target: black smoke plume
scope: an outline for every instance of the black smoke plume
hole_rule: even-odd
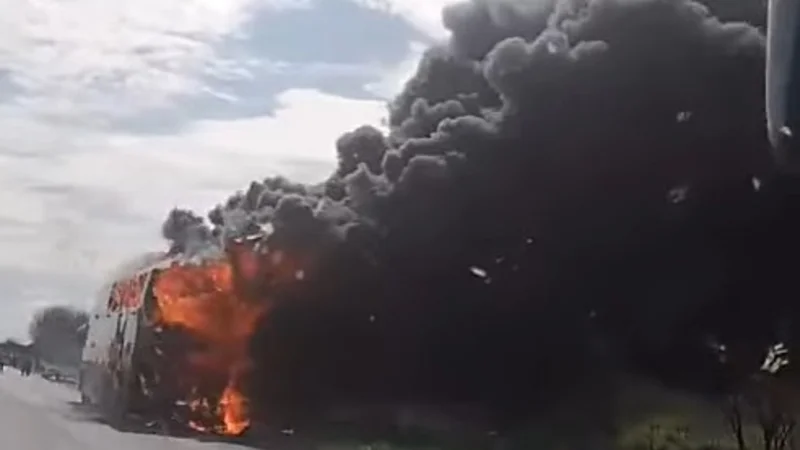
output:
[[[711,389],[718,382],[706,343],[713,338],[747,353],[775,339],[791,340],[797,313],[792,263],[800,246],[800,183],[776,173],[769,160],[763,111],[764,3],[755,1],[623,0],[471,0],[445,9],[442,21],[453,34],[448,43],[427,50],[414,76],[391,104],[388,136],[368,125],[344,134],[336,144],[340,166],[324,184],[306,187],[279,177],[256,181],[209,213],[210,230],[191,212],[172,212],[163,230],[175,247],[184,248],[184,236],[252,233],[269,226],[271,246],[304,254],[313,265],[295,287],[269,295],[276,303],[251,344],[257,368],[253,378],[253,395],[275,408],[378,401],[477,405],[512,417],[545,409],[573,389],[604,378],[605,371],[634,370],[686,388]]]

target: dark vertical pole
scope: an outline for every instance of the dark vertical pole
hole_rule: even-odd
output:
[[[800,171],[800,146],[798,142],[800,130],[800,0],[770,0],[768,13],[766,85],[765,96],[768,135],[773,148],[776,161],[781,169],[792,171]]]

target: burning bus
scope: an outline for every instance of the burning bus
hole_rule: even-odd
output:
[[[82,402],[98,408],[112,425],[119,426],[136,418],[149,422],[183,426],[196,431],[224,435],[240,435],[247,429],[250,423],[247,401],[244,391],[250,364],[248,354],[249,340],[266,305],[248,296],[248,287],[258,278],[263,280],[259,262],[263,255],[253,251],[252,243],[238,241],[219,257],[190,262],[180,255],[168,255],[139,270],[116,279],[101,294],[91,314],[87,339],[83,350],[79,384]]]
[[[141,364],[138,357],[144,349],[144,339],[139,340],[140,332],[147,329],[154,305],[153,292],[154,274],[160,269],[168,266],[169,260],[164,258],[160,263],[137,272],[128,277],[114,280],[107,289],[102,290],[91,311],[86,342],[82,353],[79,383],[82,402],[98,406],[106,417],[116,424],[122,419],[134,399],[130,398],[134,381],[133,366]]]

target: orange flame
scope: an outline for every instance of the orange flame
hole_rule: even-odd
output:
[[[220,400],[220,405],[223,412],[222,420],[226,431],[231,434],[237,435],[242,433],[249,425],[249,420],[245,397],[234,386],[229,384],[225,389]]]
[[[213,431],[228,435],[239,435],[249,426],[250,422],[246,395],[239,389],[249,368],[248,341],[266,308],[241,297],[236,290],[233,267],[226,261],[199,266],[183,266],[175,265],[161,272],[153,286],[158,308],[155,319],[158,324],[180,327],[204,345],[201,350],[195,350],[185,355],[189,367],[199,379],[225,380],[225,384],[215,396],[214,400],[204,397],[189,399],[189,409],[206,417],[213,415],[219,424],[212,426],[194,420],[188,424],[199,431],[208,432]]]

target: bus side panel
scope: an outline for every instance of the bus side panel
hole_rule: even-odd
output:
[[[90,319],[89,335],[83,356],[81,375],[81,392],[84,398],[91,403],[102,407],[107,415],[121,416],[127,408],[127,396],[130,385],[131,358],[135,347],[145,283],[149,277],[149,272],[144,272],[130,279],[121,280],[113,284],[104,311],[96,311]]]
[[[82,394],[91,404],[102,405],[105,388],[107,384],[108,373],[107,369],[114,346],[113,337],[121,314],[108,311],[94,313],[90,319],[89,332],[83,354],[80,378],[80,388]]]

